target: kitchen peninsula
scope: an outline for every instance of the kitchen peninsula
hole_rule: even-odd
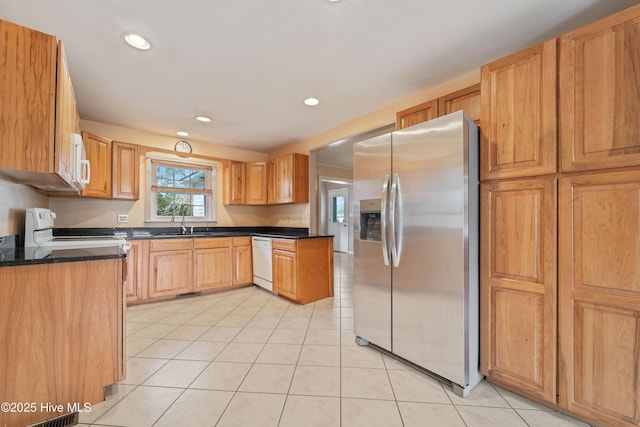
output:
[[[131,246],[127,256],[128,279],[125,283],[126,297],[128,305],[171,299],[178,296],[215,291],[253,284],[251,245],[251,236],[261,236],[273,239],[273,292],[303,305],[333,295],[333,236],[309,233],[307,228],[271,227],[191,227],[183,234],[180,227],[134,228],[54,228],[55,236],[83,235],[92,236],[117,236],[126,238]]]
[[[125,366],[124,333],[124,297],[123,292],[124,252],[118,247],[104,248],[53,250],[39,256],[26,252],[23,248],[3,250],[0,254],[0,329],[4,349],[0,354],[0,401],[20,405],[0,412],[0,426],[24,426],[78,410],[67,405],[100,403],[104,398],[104,387],[123,379]]]

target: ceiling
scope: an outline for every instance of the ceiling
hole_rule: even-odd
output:
[[[55,35],[64,42],[81,118],[168,135],[182,129],[190,133],[189,139],[264,152],[307,138],[476,69],[490,61],[637,3],[633,0],[450,0],[446,1],[412,0],[234,0],[230,1],[200,0],[0,0],[0,18]],[[147,51],[136,50],[123,43],[122,34],[131,30],[147,37],[153,47]],[[317,107],[306,107],[302,101],[311,95],[321,100]],[[208,115],[214,120],[207,124],[195,121],[195,115]]]

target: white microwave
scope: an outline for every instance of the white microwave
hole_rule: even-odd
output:
[[[85,185],[89,183],[91,174],[90,163],[86,158],[86,152],[81,135],[75,133],[71,134],[72,175],[72,185],[79,191],[84,189]]]

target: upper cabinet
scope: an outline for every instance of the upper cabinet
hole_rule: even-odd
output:
[[[112,144],[112,199],[139,200],[139,172],[140,166],[139,159],[140,147],[135,144],[114,141]]]
[[[245,205],[245,177],[246,163],[239,161],[229,161],[228,164],[224,168],[224,205]]]
[[[402,129],[442,116],[461,110],[477,124],[480,125],[480,108],[481,104],[480,95],[480,84],[476,84],[444,96],[415,106],[396,113],[396,129]]]
[[[396,113],[396,129],[403,129],[438,117],[438,100],[435,99],[401,111]]]
[[[248,162],[230,161],[224,170],[224,205],[263,205],[297,203],[309,203],[309,156],[297,153],[291,153],[266,162]]]
[[[480,125],[481,117],[481,91],[480,84],[477,84],[452,93],[442,97],[438,98],[438,116],[442,116],[461,110],[478,125]]]
[[[275,164],[275,171],[269,175],[276,182],[272,183],[274,190],[274,197],[273,204],[296,203],[308,203],[309,199],[309,156],[297,153],[291,153],[277,158]]]
[[[111,174],[112,156],[111,150],[112,140],[95,135],[86,132],[82,132],[83,140],[86,152],[86,157],[89,161],[91,166],[91,175],[89,184],[86,184],[84,189],[81,193],[81,196],[103,198],[110,198],[112,190],[111,183],[112,179]]]
[[[480,175],[483,180],[535,176],[556,173],[557,122],[556,117],[556,38],[485,65],[481,68],[482,136],[480,147],[481,162]]]
[[[245,187],[246,193],[246,204],[251,205],[263,205],[267,204],[267,176],[268,174],[266,162],[250,162],[246,164],[246,183]]]
[[[561,124],[560,133],[562,171],[573,171],[637,165],[640,161],[640,5],[580,28],[560,37],[560,91],[559,96]]]
[[[74,94],[62,45],[55,37],[5,21],[0,20],[0,104],[2,108],[0,120],[3,124],[0,128],[0,173],[16,181],[51,188],[72,189],[71,134],[79,132],[79,118]]]

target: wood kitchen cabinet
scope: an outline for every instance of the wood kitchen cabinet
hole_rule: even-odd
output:
[[[481,116],[481,93],[480,84],[477,84],[452,93],[442,97],[438,98],[438,117],[442,116],[461,110],[479,126],[480,126]]]
[[[409,108],[396,113],[396,129],[403,129],[438,117],[438,100],[435,99]]]
[[[232,286],[242,285],[254,283],[253,282],[252,255],[251,236],[243,236],[241,237],[232,237],[233,255],[233,271]]]
[[[233,161],[229,161],[227,165],[224,168],[224,205],[244,205],[246,201],[245,186],[245,176],[246,166],[245,162]]]
[[[296,241],[274,241],[272,254],[273,291],[296,302],[298,298],[297,268],[296,245]]]
[[[269,204],[302,203],[309,203],[309,156],[297,153],[290,153],[276,158],[274,163],[269,163],[270,170],[267,177],[272,180],[268,185],[269,188],[273,188],[273,197]]]
[[[546,116],[556,101],[539,91],[540,111],[529,111],[531,96],[510,94],[508,79],[522,83],[515,69],[539,64],[521,76],[536,76],[536,68],[544,73],[547,53],[553,51],[556,43],[548,42],[508,58],[521,58],[503,78],[492,74],[506,67],[484,66],[482,73],[482,122],[485,135],[481,147],[481,246],[481,369],[487,379],[508,389],[543,402],[600,426],[640,426],[640,267],[640,163],[637,120],[640,103],[635,82],[640,72],[635,59],[640,49],[640,6],[633,7],[559,37],[559,66],[560,92],[558,96],[560,143],[547,157],[561,159],[561,170],[544,161],[543,148],[524,138],[522,147],[531,154],[518,164],[509,165],[509,156],[517,158],[514,143],[520,144],[520,138],[499,136],[511,111],[541,120],[538,131],[526,122],[521,129],[532,135],[548,129],[551,142],[556,118]],[[529,87],[541,89],[551,78],[543,79]],[[484,121],[493,114],[503,120]],[[503,162],[495,161],[508,153]],[[559,186],[555,197],[555,181]]]
[[[409,108],[396,113],[396,129],[402,129],[442,116],[461,110],[477,124],[480,125],[481,110],[480,83],[457,91],[444,96]]]
[[[276,186],[277,176],[276,178],[277,160],[272,158],[267,164],[267,204],[271,205],[276,203]]]
[[[124,285],[126,294],[126,300],[128,304],[135,303],[144,300],[148,298],[148,271],[149,249],[149,240],[131,240],[127,243],[131,246],[127,252],[126,260],[127,270],[127,277]]]
[[[297,239],[272,239],[272,255],[273,291],[300,304],[305,304],[325,298],[333,296],[333,237],[323,237],[321,238]]]
[[[122,259],[104,259],[98,260],[0,267],[0,312],[2,316],[0,326],[3,348],[0,357],[0,401],[20,403],[36,402],[36,411],[0,412],[0,426],[19,427],[35,424],[62,414],[40,411],[40,403],[62,404],[66,413],[68,403],[98,403],[104,401],[104,387],[122,380],[125,361],[124,355],[123,266]]]
[[[139,183],[140,179],[139,174],[140,167],[139,158],[140,149],[138,145],[123,142],[113,141],[112,146],[112,199],[135,200],[139,200]]]
[[[112,176],[112,140],[86,132],[82,132],[83,141],[85,147],[87,160],[89,160],[91,169],[90,181],[81,192],[83,197],[111,198],[112,186],[111,180]]]
[[[557,305],[556,284],[556,177],[487,183],[481,185],[481,270],[481,372],[493,382],[507,386],[513,390],[551,402],[555,401],[556,391],[556,344],[557,338],[556,309]]]
[[[574,171],[639,165],[640,161],[640,96],[637,91],[640,84],[640,62],[637,57],[640,47],[640,4],[578,29],[560,37],[559,111],[561,118],[560,136],[562,171]]]
[[[266,162],[248,162],[246,165],[246,180],[245,184],[246,200],[246,205],[267,205],[267,183],[268,179],[267,164]]]
[[[193,291],[197,291],[231,286],[231,253],[232,251],[230,238],[200,238],[193,239],[194,251],[194,282]]]
[[[571,175],[560,179],[559,190],[560,215],[559,220],[559,300],[559,404],[573,413],[588,417],[606,426],[640,426],[640,261],[640,171],[628,171]]]
[[[149,256],[149,297],[152,298],[168,296],[173,296],[192,291],[193,251],[193,246],[192,239],[159,239],[150,241]]]
[[[480,176],[482,180],[512,178],[556,173],[557,137],[556,108],[556,39],[552,39],[481,67],[481,119],[482,127],[480,149]]]
[[[76,101],[62,43],[52,36],[5,21],[0,19],[0,103],[3,107],[0,117],[0,145],[0,173],[10,179],[27,184],[37,185],[46,190],[56,188],[71,188],[72,177],[71,150],[71,134],[80,132]]]

